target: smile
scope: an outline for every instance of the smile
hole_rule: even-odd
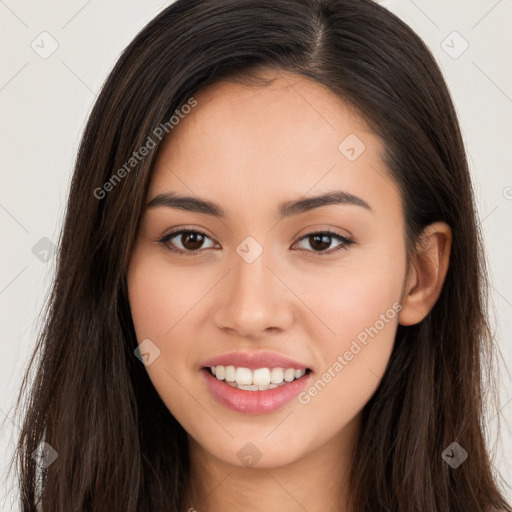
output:
[[[210,393],[216,401],[229,409],[239,412],[257,414],[272,412],[279,409],[288,403],[306,387],[311,377],[311,369],[280,368],[258,368],[253,370],[243,367],[236,367],[231,365],[223,366],[218,365],[213,367],[203,367],[201,372]]]
[[[236,388],[251,391],[263,391],[277,387],[300,378],[309,370],[305,369],[283,368],[279,367],[273,368],[260,368],[252,370],[244,367],[236,367],[232,365],[226,366],[210,366],[210,372],[219,380],[224,381],[229,385]]]

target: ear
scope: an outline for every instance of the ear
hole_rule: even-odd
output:
[[[399,323],[403,325],[415,325],[425,318],[436,302],[441,292],[448,268],[452,241],[452,233],[450,227],[444,222],[436,222],[426,227],[422,233],[416,245],[416,251],[413,256],[405,284]]]

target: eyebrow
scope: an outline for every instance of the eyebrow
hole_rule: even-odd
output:
[[[349,193],[341,191],[332,191],[324,194],[294,201],[287,201],[279,205],[278,212],[280,218],[297,215],[319,207],[330,205],[354,205],[362,207],[372,212],[370,205],[362,199]],[[210,201],[195,197],[187,196],[183,196],[170,192],[166,192],[157,195],[147,204],[147,208],[165,207],[181,209],[187,211],[201,213],[221,218],[226,218],[226,211],[219,205]]]

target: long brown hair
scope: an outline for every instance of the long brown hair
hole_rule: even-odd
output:
[[[57,257],[57,270],[44,325],[18,397],[18,410],[24,414],[16,455],[22,512],[34,511],[37,498],[42,495],[45,512],[138,511],[180,511],[189,469],[186,433],[161,401],[140,361],[133,355],[137,345],[128,302],[125,275],[144,205],[152,168],[161,140],[154,130],[172,130],[171,116],[178,116],[196,92],[219,79],[257,80],[257,70],[286,71],[309,77],[328,87],[352,106],[385,141],[388,174],[400,187],[410,249],[425,226],[441,219],[453,230],[451,261],[443,291],[429,315],[418,325],[398,328],[394,350],[379,388],[363,410],[362,428],[351,473],[351,500],[354,511],[377,512],[461,512],[497,509],[511,511],[498,487],[488,455],[484,435],[485,378],[493,348],[486,313],[486,273],[469,172],[455,110],[439,68],[422,40],[396,16],[369,0],[177,0],[150,22],[124,51],[104,85],[85,128],[76,163]],[[441,453],[454,441],[470,454],[456,470],[444,461]],[[37,462],[32,455],[43,440],[49,448]],[[135,156],[143,146],[149,147],[149,137],[153,143],[144,158]]]

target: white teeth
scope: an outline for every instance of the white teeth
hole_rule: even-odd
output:
[[[225,375],[225,380],[229,382],[234,382],[235,380],[235,367],[233,366],[226,366]]]
[[[211,372],[219,380],[223,380],[232,387],[245,390],[260,391],[271,389],[300,378],[306,373],[306,369],[280,368],[260,368],[253,370],[244,367],[226,366],[219,365],[215,367],[210,367]]]
[[[261,369],[256,369],[253,371],[252,380],[253,384],[260,386],[266,386],[270,384],[270,370],[267,368],[259,368]]]
[[[289,368],[284,371],[284,379],[286,382],[290,382],[294,380],[295,378],[295,371],[293,368]],[[217,369],[217,374],[218,376],[219,367]]]
[[[216,378],[220,380],[224,380],[225,376],[225,367],[221,366],[217,366],[216,369]]]
[[[270,379],[273,384],[279,384],[283,382],[283,373],[284,373],[282,368],[273,368],[271,372],[271,374]]]
[[[242,367],[238,367],[237,369],[236,367],[235,377],[236,383],[239,385],[252,385],[253,381],[253,375],[251,370],[247,368]]]

